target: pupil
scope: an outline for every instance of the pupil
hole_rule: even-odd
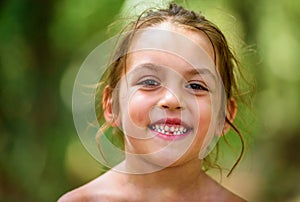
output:
[[[191,87],[194,89],[200,89],[200,85],[196,84],[191,84]]]
[[[155,81],[151,80],[149,80],[148,83],[150,85],[155,85],[157,83]]]

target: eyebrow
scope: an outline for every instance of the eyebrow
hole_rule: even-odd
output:
[[[202,76],[202,74],[211,76],[211,77],[215,78],[214,74],[208,69],[206,68],[194,68],[190,70],[187,70],[185,73],[190,76],[201,74]]]
[[[146,69],[148,69],[152,71],[159,72],[160,72],[160,70],[164,67],[153,63],[143,63],[141,64],[137,65],[135,69],[133,70],[134,72],[137,71],[142,71]]]
[[[143,63],[136,66],[135,70],[132,71],[136,72],[143,71],[146,69],[150,69],[148,70],[154,71],[158,73],[160,72],[162,68],[166,68],[166,66],[156,65],[158,64],[152,63]],[[205,68],[194,68],[193,66],[193,69],[187,70],[184,73],[189,76],[199,75],[206,75],[211,76],[214,80],[215,78],[215,76],[209,69]]]

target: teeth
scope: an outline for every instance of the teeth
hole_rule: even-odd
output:
[[[169,127],[166,125],[164,128],[165,131],[169,131]]]
[[[179,129],[180,132],[183,132],[184,128],[182,125]]]
[[[171,126],[170,131],[173,132],[174,132],[174,128],[175,130],[174,126]]]
[[[175,125],[170,126],[168,125],[160,124],[156,124],[151,126],[151,129],[160,133],[162,133],[168,135],[181,135],[187,132],[189,130],[183,126]]]

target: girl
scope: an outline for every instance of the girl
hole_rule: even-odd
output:
[[[243,199],[227,190],[208,176],[202,168],[210,164],[207,156],[217,142],[218,138],[224,135],[231,128],[242,138],[238,130],[232,123],[236,113],[236,98],[232,95],[237,95],[237,85],[233,72],[238,67],[238,63],[228,46],[225,38],[217,27],[202,16],[172,3],[167,9],[149,10],[142,14],[131,26],[129,31],[124,35],[110,65],[103,78],[99,88],[102,95],[102,100],[99,121],[104,118],[106,122],[101,129],[97,139],[101,139],[102,135],[110,127],[115,128],[109,132],[121,134],[125,157],[123,161],[101,176],[85,185],[66,194],[60,198],[58,202],[79,201],[231,201],[244,201]],[[100,152],[106,150],[100,146]]]

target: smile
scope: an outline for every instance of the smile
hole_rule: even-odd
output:
[[[155,125],[151,125],[150,128],[155,131],[159,133],[161,133],[167,135],[181,135],[185,134],[188,130],[187,128],[181,125],[174,125],[158,124],[153,124]]]
[[[149,128],[151,130],[159,137],[166,140],[171,140],[180,139],[186,136],[190,133],[192,129],[189,127],[179,119],[173,119],[167,118],[169,119],[163,119],[156,122],[150,125]]]

